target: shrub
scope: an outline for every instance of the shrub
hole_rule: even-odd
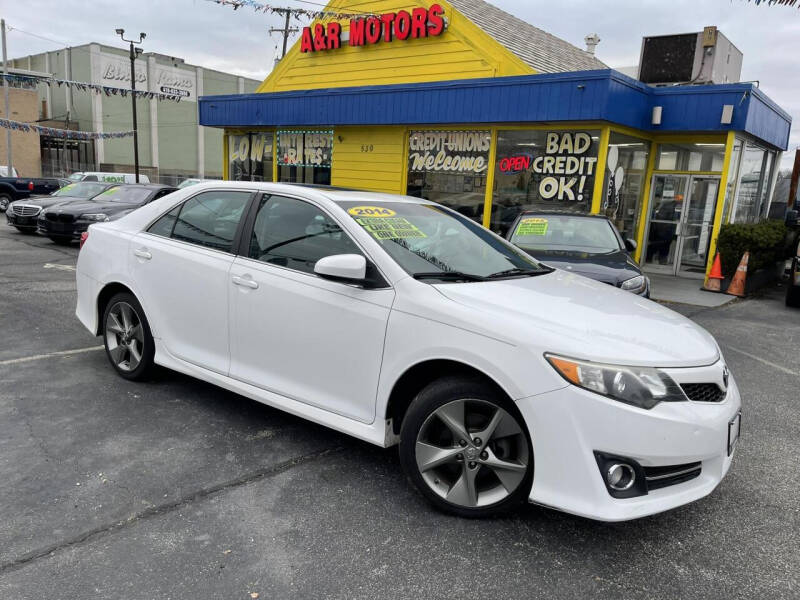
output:
[[[748,274],[763,268],[772,268],[776,262],[782,259],[784,254],[784,241],[786,234],[786,227],[783,222],[774,220],[768,220],[758,223],[727,224],[722,226],[719,234],[717,248],[721,255],[723,275],[728,278],[732,277],[745,251],[749,251]]]

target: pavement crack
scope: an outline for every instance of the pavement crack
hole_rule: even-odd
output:
[[[247,474],[238,478],[200,489],[173,501],[149,507],[125,519],[102,525],[82,533],[74,537],[52,545],[32,551],[8,562],[0,564],[0,575],[17,570],[35,561],[96,539],[125,529],[138,522],[165,514],[221,492],[246,485],[284,472],[298,466],[318,460],[345,450],[345,445],[331,448],[302,455]]]

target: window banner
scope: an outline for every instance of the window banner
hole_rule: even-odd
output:
[[[490,131],[411,131],[409,142],[409,172],[434,172],[454,174],[480,174],[487,171],[491,141]]]
[[[300,131],[284,130],[278,132],[278,164],[282,166],[314,167],[327,168],[331,166],[333,142],[333,131]]]

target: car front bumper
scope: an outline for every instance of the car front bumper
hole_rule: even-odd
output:
[[[741,411],[741,400],[737,386],[731,377],[725,398],[720,402],[663,402],[649,410],[641,409],[571,386],[519,400],[517,404],[529,428],[534,452],[534,477],[529,501],[581,516],[604,521],[624,521],[658,513],[695,501],[711,493],[721,481],[730,467],[733,455],[728,455],[728,424]],[[645,495],[622,499],[611,497],[595,456],[595,452],[629,458],[645,468],[673,466],[701,462],[700,474],[690,480],[648,491]],[[692,370],[666,368],[667,372]]]
[[[37,229],[37,216],[19,216],[10,211],[6,211],[6,216],[7,224],[14,227],[33,230]]]
[[[69,238],[77,241],[80,240],[81,233],[85,232],[92,223],[90,222],[79,221],[67,222],[52,221],[40,218],[37,222],[37,232],[42,235],[48,237]]]

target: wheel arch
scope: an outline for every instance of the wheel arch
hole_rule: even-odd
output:
[[[421,390],[433,381],[449,376],[462,376],[480,380],[494,388],[501,395],[513,402],[512,396],[492,377],[483,371],[467,363],[456,360],[439,358],[421,361],[410,367],[395,381],[388,398],[385,413],[385,419],[392,422],[392,432],[395,436],[399,435],[403,420],[412,401]]]
[[[101,335],[102,331],[102,326],[103,315],[110,299],[115,295],[119,293],[129,293],[135,297],[137,296],[129,287],[119,282],[109,282],[98,293],[96,305],[97,314],[95,335]]]

